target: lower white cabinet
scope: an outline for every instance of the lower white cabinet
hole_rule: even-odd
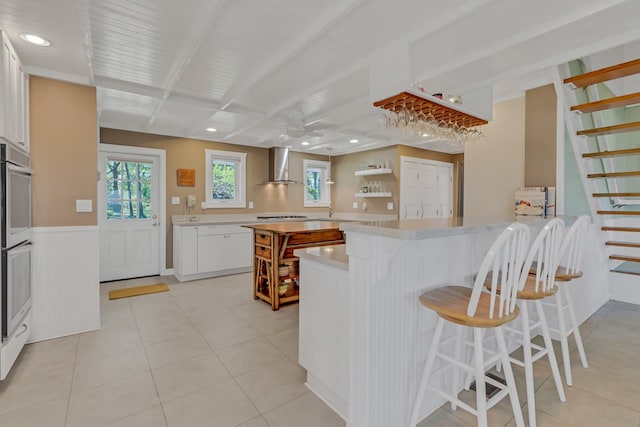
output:
[[[30,335],[32,326],[31,317],[31,310],[29,310],[23,319],[21,323],[6,341],[0,344],[0,380],[4,380],[8,374],[10,370],[25,344]]]
[[[234,225],[174,225],[173,229],[174,245],[173,257],[175,274],[179,281],[191,280],[250,271],[252,267],[252,230]]]

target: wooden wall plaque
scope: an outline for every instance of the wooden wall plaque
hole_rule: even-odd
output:
[[[195,186],[195,169],[177,169],[177,186]]]

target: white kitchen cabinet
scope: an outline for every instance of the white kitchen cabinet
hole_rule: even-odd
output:
[[[252,231],[237,225],[198,225],[180,226],[174,225],[174,273],[180,281],[191,280],[250,271],[252,267]]]
[[[400,178],[401,182],[400,189],[400,219],[452,217],[453,175],[453,164],[402,156],[401,161]]]
[[[0,100],[0,138],[21,148],[25,151],[29,151],[29,135],[28,128],[29,124],[28,109],[28,76],[23,67],[5,32],[0,30],[0,41],[2,48],[2,55],[0,55]]]

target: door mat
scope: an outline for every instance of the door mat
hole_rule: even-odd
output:
[[[162,284],[157,284],[141,286],[113,290],[109,291],[109,298],[110,300],[130,297],[149,294],[162,292],[169,291],[168,285],[164,283],[160,283]]]

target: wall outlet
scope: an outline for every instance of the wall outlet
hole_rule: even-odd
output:
[[[249,209],[253,209],[254,207],[254,203],[253,201],[249,201],[248,205]]]
[[[207,202],[201,202],[201,209],[205,209],[207,208],[206,203]]]
[[[362,210],[365,211],[367,210],[367,204],[364,200],[362,203]]]
[[[171,204],[174,205],[179,205],[180,203],[180,198],[179,196],[177,197],[172,197],[171,200]]]
[[[393,207],[393,202],[388,202],[387,205],[387,210],[391,210],[395,209]]]
[[[355,209],[359,208],[358,207],[358,202],[356,201],[355,203],[354,201],[352,207]]]
[[[76,200],[76,212],[92,212],[92,200],[82,200],[78,199],[80,200]]]

